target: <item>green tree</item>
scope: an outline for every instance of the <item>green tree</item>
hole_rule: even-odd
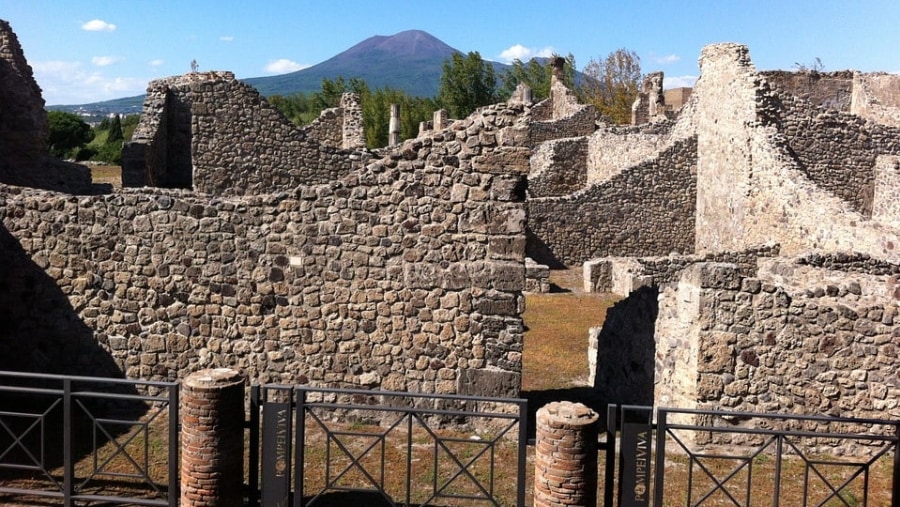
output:
[[[464,118],[473,112],[479,107],[492,104],[498,101],[497,81],[492,63],[483,61],[478,52],[469,52],[467,56],[455,52],[451,59],[444,60],[438,96],[438,103],[449,112],[450,116],[454,118]]]
[[[59,111],[48,111],[49,133],[48,141],[51,155],[60,158],[66,158],[73,154],[77,149],[84,146],[93,139],[93,132],[88,124],[83,121],[81,117],[75,114]]]
[[[621,48],[610,53],[605,59],[599,60],[591,59],[582,71],[583,78],[578,91],[582,103],[593,104],[601,114],[610,118],[614,123],[621,124],[629,123],[631,119],[631,107],[638,94],[642,79],[640,59],[636,53],[625,48]]]
[[[519,59],[513,60],[512,67],[505,72],[502,79],[502,85],[499,92],[500,97],[505,98],[510,97],[520,83],[526,83],[531,89],[534,100],[539,101],[549,97],[552,72],[551,63],[552,59],[543,63],[538,59],[532,58],[526,65]],[[575,57],[570,53],[565,59],[565,71],[563,83],[570,89],[575,89]]]
[[[120,141],[124,139],[124,137],[121,120],[118,114],[117,114],[112,117],[109,123],[109,130],[107,138],[107,143],[111,142]]]

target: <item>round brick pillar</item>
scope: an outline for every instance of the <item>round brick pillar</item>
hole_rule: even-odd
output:
[[[539,409],[536,416],[535,470],[534,481],[534,507],[567,506],[596,506],[597,496],[597,462],[598,414],[582,404],[567,402],[552,402]]]
[[[244,379],[238,372],[225,368],[217,368],[198,371],[190,375],[183,381],[181,396],[181,507],[242,507],[243,459]]]

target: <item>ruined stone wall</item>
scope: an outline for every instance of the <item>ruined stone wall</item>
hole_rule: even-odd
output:
[[[653,159],[623,171],[602,184],[597,184],[566,196],[532,199],[527,202],[529,238],[528,255],[537,261],[552,266],[574,266],[596,257],[631,255],[664,255],[674,252],[691,253],[694,242],[694,209],[696,198],[696,139],[690,138],[676,143]]]
[[[91,193],[91,172],[84,166],[62,162],[48,156],[49,123],[42,94],[16,35],[7,21],[0,19],[0,182],[8,184],[60,190],[76,193]]]
[[[587,179],[588,138],[583,137],[554,140],[542,143],[535,149],[530,161],[530,171],[528,179],[528,187],[529,197],[533,198],[561,196],[573,193],[585,186]]]
[[[606,125],[597,130],[589,139],[587,166],[587,180],[589,184],[604,182],[624,170],[654,158],[662,151],[670,146],[673,139],[670,133],[672,126],[672,122],[658,122],[653,124],[634,127],[627,127]]]
[[[860,119],[837,112],[817,109],[807,102],[772,90],[753,68],[746,47],[734,44],[720,44],[704,48],[700,61],[702,74],[691,100],[698,141],[696,248],[698,253],[742,250],[751,245],[773,242],[780,244],[784,254],[795,254],[808,250],[843,251],[854,250],[897,260],[898,230],[880,222],[872,222],[865,214],[853,209],[852,196],[838,197],[835,183],[848,178],[837,158],[826,152],[831,151],[851,158],[846,166],[867,167],[868,175],[856,177],[872,180],[874,161],[882,150],[893,151],[890,128],[866,123]],[[872,202],[872,185],[868,183],[868,191],[851,179],[846,187],[856,189],[857,203]],[[809,167],[823,167],[821,178],[814,181]],[[839,146],[830,147],[830,135],[839,135]],[[822,153],[823,160],[818,162],[812,153]]]
[[[854,115],[819,108],[794,96],[781,94],[777,97],[782,108],[778,113],[778,122],[792,153],[806,176],[818,186],[839,197],[865,216],[870,217],[872,213],[873,187],[875,175],[874,167],[877,156],[883,154],[900,154],[900,129],[867,122]]]
[[[521,364],[525,226],[524,176],[527,172],[527,149],[498,145],[495,134],[499,125],[512,123],[501,108],[487,108],[455,129],[409,141],[368,167],[326,184],[307,185],[285,192],[214,198],[182,190],[146,189],[83,198],[0,186],[2,230],[0,301],[9,317],[0,333],[0,367],[89,374],[98,372],[96,357],[107,358],[104,369],[117,369],[131,378],[172,380],[206,367],[233,367],[255,381],[468,394],[518,395]]]
[[[850,108],[851,113],[879,124],[900,127],[900,76],[895,74],[879,73],[855,73],[853,77],[853,85]]]
[[[27,170],[35,165],[35,161],[42,159],[48,152],[47,140],[49,132],[48,121],[40,88],[34,79],[31,67],[27,63],[22,49],[15,34],[7,21],[0,19],[0,137],[6,147],[0,154],[0,168],[10,168],[19,167],[23,170]]]
[[[743,276],[756,276],[759,259],[777,256],[780,250],[779,245],[764,245],[739,252],[719,252],[702,255],[673,255],[653,257],[618,257],[593,259],[584,263],[583,268],[584,288],[585,292],[612,293],[625,297],[638,288],[645,286],[663,286],[677,282],[686,268],[694,264],[714,262],[736,264]]]
[[[365,152],[351,152],[341,149],[342,122],[335,116],[331,121],[321,122],[317,131],[329,141],[325,145],[291,123],[253,88],[235,79],[232,73],[194,73],[150,82],[142,116],[142,125],[138,127],[139,136],[123,148],[123,184],[127,186],[154,186],[192,188],[197,191],[220,195],[244,195],[291,189],[299,185],[317,184],[333,181],[364,165],[371,157]]]
[[[733,264],[698,264],[686,269],[677,286],[664,289],[659,301],[659,319],[656,326],[656,404],[663,406],[888,419],[900,417],[900,386],[896,383],[899,293],[893,293],[900,267],[862,255],[835,254],[795,259],[772,259],[765,262],[756,277],[742,276]]]
[[[790,71],[777,70],[759,72],[773,88],[811,103],[816,106],[847,113],[851,112],[851,98],[853,91],[853,71],[848,70],[835,72],[803,71]]]
[[[301,127],[308,137],[315,139],[325,146],[337,147],[340,148],[343,144],[343,120],[344,114],[342,108],[336,107],[322,110],[319,116],[309,124]]]

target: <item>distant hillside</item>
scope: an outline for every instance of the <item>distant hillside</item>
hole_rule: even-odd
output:
[[[323,79],[349,78],[362,78],[373,89],[387,87],[399,89],[413,96],[434,97],[438,92],[443,62],[455,53],[461,53],[423,30],[409,30],[390,36],[374,36],[319,64],[299,71],[275,76],[250,78],[241,80],[257,89],[265,96],[315,92],[319,90]],[[82,105],[52,106],[47,108],[79,112],[126,113],[140,112],[144,95]],[[499,79],[509,66],[495,62],[494,67]]]

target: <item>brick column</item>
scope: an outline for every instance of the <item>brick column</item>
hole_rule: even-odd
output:
[[[182,384],[181,403],[181,507],[242,507],[243,461],[244,379],[238,372],[225,368],[218,368],[198,371],[188,376]]]
[[[597,462],[598,414],[582,404],[567,402],[552,402],[538,410],[536,419],[534,507],[577,506],[597,506]]]

